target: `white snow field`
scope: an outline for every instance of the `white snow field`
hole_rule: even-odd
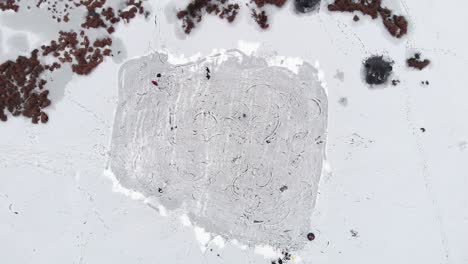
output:
[[[13,118],[0,126],[0,262],[8,264],[104,264],[202,263],[215,264],[268,264],[279,255],[266,246],[247,247],[237,240],[228,241],[209,233],[211,226],[195,227],[183,210],[159,207],[141,193],[124,188],[108,171],[115,114],[119,106],[119,70],[127,61],[161,51],[182,56],[203,58],[218,50],[240,49],[247,53],[264,58],[281,56],[297,58],[320,68],[319,76],[325,81],[328,103],[326,141],[326,159],[309,225],[317,239],[305,242],[302,249],[290,251],[294,258],[290,263],[321,264],[359,263],[368,264],[422,263],[427,264],[468,264],[468,177],[468,108],[467,97],[468,39],[466,35],[468,2],[457,0],[384,0],[385,5],[409,19],[409,34],[401,39],[392,38],[380,22],[361,15],[358,22],[353,22],[353,14],[329,13],[326,4],[332,1],[322,0],[320,12],[307,15],[296,15],[290,3],[281,10],[271,8],[270,30],[261,31],[250,17],[250,12],[242,12],[233,25],[208,15],[189,37],[182,34],[170,3],[185,4],[183,0],[150,0],[151,13],[148,18],[137,18],[129,24],[117,26],[112,40],[121,54],[110,58],[88,76],[73,76],[67,66],[54,72],[54,80],[48,83],[54,104],[46,109],[50,119],[46,125],[32,125],[29,119]],[[69,23],[58,24],[42,11],[37,12],[23,8],[18,13],[0,12],[0,58],[2,62],[24,54],[56,37],[59,30],[79,25],[80,14],[72,15]],[[361,78],[362,60],[374,54],[386,55],[395,61],[392,79],[401,80],[399,85],[370,89]],[[404,61],[417,50],[433,63],[422,71],[407,68]],[[200,81],[205,74],[201,68]],[[22,5],[32,1],[21,0]],[[420,85],[427,80],[430,85]]]

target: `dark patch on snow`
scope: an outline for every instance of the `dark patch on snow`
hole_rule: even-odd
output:
[[[300,13],[308,13],[319,9],[321,1],[322,0],[295,0],[295,9]]]
[[[367,84],[374,85],[379,85],[383,84],[387,82],[388,78],[391,74],[393,69],[392,64],[393,66],[393,61],[386,59],[382,56],[371,56],[364,61],[364,70],[365,80]]]
[[[275,262],[275,260],[271,261],[271,264],[282,264],[287,263],[290,259],[291,261],[291,254],[289,252],[285,251],[283,251],[282,254],[283,255],[280,259],[279,257]]]
[[[206,69],[206,78],[209,80],[211,78],[210,71],[210,70],[207,66]]]

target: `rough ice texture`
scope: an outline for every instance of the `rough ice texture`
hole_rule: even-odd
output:
[[[316,69],[304,62],[297,74],[283,67],[269,66],[264,59],[245,55],[234,49],[222,55],[214,55],[202,60],[181,65],[173,65],[168,62],[167,56],[159,53],[129,61],[122,66],[120,73],[119,101],[115,119],[111,148],[110,167],[123,186],[156,198],[169,209],[184,208],[194,223],[210,232],[251,245],[266,244],[281,248],[300,249],[307,242],[306,235],[310,230],[310,218],[315,204],[324,154],[327,113],[327,100],[325,92],[318,80]],[[156,80],[158,85],[153,84],[151,80]],[[207,66],[210,72],[207,79]]]

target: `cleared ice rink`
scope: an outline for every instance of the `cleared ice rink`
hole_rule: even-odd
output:
[[[119,98],[111,145],[110,167],[123,186],[140,192],[149,197],[156,197],[167,209],[184,208],[195,223],[208,231],[228,239],[236,239],[251,246],[265,244],[284,249],[301,249],[307,241],[306,236],[311,229],[310,220],[315,203],[324,155],[327,118],[327,100],[325,92],[318,79],[317,69],[306,63],[299,66],[296,74],[285,66],[269,66],[266,60],[258,57],[248,56],[237,50],[227,52],[181,65],[168,63],[166,55],[157,53],[127,62],[120,69]]]

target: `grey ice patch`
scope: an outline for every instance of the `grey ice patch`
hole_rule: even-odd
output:
[[[341,97],[339,100],[339,102],[341,105],[346,107],[348,104],[348,99],[345,97]]]
[[[343,72],[339,70],[338,69],[334,77],[340,81],[343,82],[344,80],[344,72]]]
[[[325,139],[327,120],[327,100],[325,92],[318,79],[316,69],[305,63],[299,67],[298,75],[283,67],[269,66],[264,59],[246,56],[238,51],[228,51],[222,61],[220,55],[182,65],[173,65],[168,62],[166,55],[156,54],[129,61],[122,66],[119,76],[119,101],[115,119],[111,146],[110,167],[123,186],[157,198],[167,209],[184,208],[194,223],[210,232],[251,245],[266,244],[281,248],[300,249],[307,240],[306,236],[310,229],[310,218],[315,204],[324,155]]]

